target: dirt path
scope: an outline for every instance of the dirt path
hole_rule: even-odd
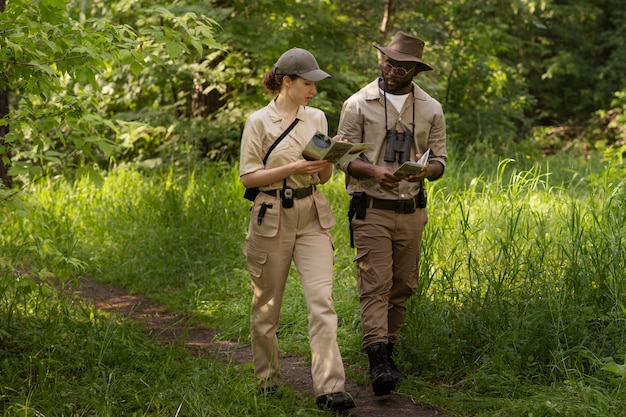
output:
[[[126,316],[141,324],[149,336],[167,343],[179,343],[199,355],[218,352],[222,353],[230,360],[236,363],[252,362],[252,354],[249,346],[242,346],[233,342],[211,342],[216,332],[212,329],[193,326],[189,326],[186,319],[168,311],[162,306],[142,296],[129,294],[126,290],[106,284],[97,283],[84,278],[75,291],[81,298],[92,303],[97,309]],[[353,396],[357,405],[348,415],[355,417],[389,417],[394,416],[415,417],[447,416],[436,410],[419,406],[410,398],[395,394],[379,397],[373,395],[370,385],[358,385],[350,380],[346,380],[346,388]],[[300,392],[310,391],[312,386],[310,370],[303,357],[297,356],[282,357],[282,371],[285,382]]]

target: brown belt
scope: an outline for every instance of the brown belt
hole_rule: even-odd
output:
[[[304,198],[310,196],[316,188],[315,189],[315,185],[313,185],[308,187],[296,189],[295,188],[293,198],[298,199]],[[272,190],[265,190],[261,192],[276,197],[283,197],[283,189],[274,189]]]
[[[369,197],[369,202],[368,207],[375,209],[391,210],[397,213],[405,214],[409,214],[414,213],[417,207],[417,197],[410,200],[391,200],[377,199]]]

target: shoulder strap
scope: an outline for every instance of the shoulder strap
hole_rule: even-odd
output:
[[[299,121],[299,119],[295,118],[293,122],[290,125],[276,140],[269,149],[266,154],[263,160],[263,164],[265,165],[268,158],[270,154],[274,149],[287,135],[295,126]]]

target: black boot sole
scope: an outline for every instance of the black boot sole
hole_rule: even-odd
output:
[[[347,393],[334,393],[321,396],[316,399],[316,404],[320,409],[338,412],[344,411],[355,407],[356,405],[351,395]]]
[[[406,376],[404,374],[397,370],[393,370],[392,368],[391,373],[393,378],[396,385],[397,386],[402,380],[406,379]]]
[[[375,396],[381,396],[390,394],[395,388],[395,382],[393,378],[390,374],[389,376],[381,376],[372,382],[373,391]]]

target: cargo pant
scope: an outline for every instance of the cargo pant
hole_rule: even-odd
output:
[[[357,281],[361,306],[361,322],[363,330],[362,349],[373,343],[397,343],[400,332],[406,321],[407,301],[418,289],[420,248],[424,226],[428,222],[426,209],[416,209],[414,213],[407,214],[397,213],[392,210],[367,208],[364,220],[352,219],[354,241],[357,252],[355,257]]]
[[[280,383],[279,351],[276,333],[279,326],[280,310],[292,259],[298,271],[307,305],[308,317],[308,331],[312,362],[311,367],[314,392],[316,396],[345,390],[345,372],[336,337],[337,329],[337,317],[332,301],[333,255],[334,250],[329,230],[336,222],[327,200],[318,190],[311,196],[294,200],[293,208],[281,208],[281,199],[262,193],[257,197],[251,210],[250,223],[243,252],[247,258],[253,293],[251,316],[251,338],[255,375],[261,387],[268,387]],[[259,225],[258,214],[265,203],[265,213]]]

